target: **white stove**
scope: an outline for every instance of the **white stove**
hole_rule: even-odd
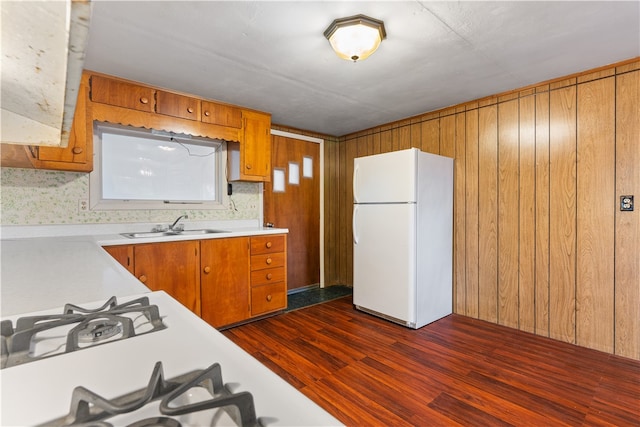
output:
[[[341,425],[336,419],[165,293],[160,291],[128,297],[90,303],[3,319],[2,330],[1,408],[0,425],[91,425],[140,427],[149,425],[186,426],[252,425],[273,426],[318,426]],[[45,323],[55,327],[46,330]]]

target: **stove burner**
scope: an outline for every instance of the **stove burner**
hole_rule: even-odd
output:
[[[119,322],[107,320],[96,320],[88,323],[84,329],[78,331],[78,341],[82,343],[93,343],[106,340],[122,332],[122,328]]]
[[[126,427],[182,427],[182,424],[175,420],[167,417],[156,417],[152,418],[149,418],[138,421],[131,424]]]
[[[65,305],[63,314],[53,315],[30,316],[19,318],[14,326],[11,320],[3,320],[0,324],[1,340],[0,345],[1,369],[86,348],[161,330],[167,328],[160,317],[157,305],[150,305],[148,297],[143,297],[118,305],[115,297],[111,297],[105,304],[96,309],[87,309],[69,304]],[[34,351],[34,346],[51,343],[47,350],[42,352]]]
[[[225,412],[236,425],[244,427],[261,427],[262,425],[256,416],[253,396],[248,392],[233,393],[223,382],[220,364],[215,363],[206,369],[193,371],[165,381],[161,362],[157,361],[147,387],[109,400],[81,386],[75,388],[71,397],[71,409],[68,415],[48,422],[41,426],[111,426],[109,418],[123,414],[131,414],[154,401],[160,400],[159,411],[162,416],[148,417],[127,426],[130,427],[161,426],[180,427],[181,423],[173,417],[214,409]],[[205,390],[208,398],[194,402],[182,402],[180,398],[193,389]],[[213,422],[220,415],[216,411]]]

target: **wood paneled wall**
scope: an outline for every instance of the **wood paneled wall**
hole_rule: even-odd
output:
[[[412,147],[454,158],[455,177],[454,250],[454,312],[560,340],[640,360],[640,207],[631,212],[619,211],[620,195],[633,194],[640,199],[640,62],[637,58],[624,62],[366,130],[325,143],[325,282],[352,284],[352,235],[351,231],[353,158]]]

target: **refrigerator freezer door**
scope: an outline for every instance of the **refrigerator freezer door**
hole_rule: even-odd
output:
[[[416,202],[417,157],[419,150],[414,148],[392,152],[374,155],[354,159],[353,186],[354,203],[393,203]]]
[[[369,205],[354,205],[353,222],[354,244],[354,268],[353,301],[356,307],[381,314],[411,326],[416,322],[416,234],[415,230],[416,218],[416,204],[391,204]]]

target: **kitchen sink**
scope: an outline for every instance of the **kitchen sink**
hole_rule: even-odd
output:
[[[231,232],[227,230],[211,229],[195,229],[193,230],[184,230],[179,232],[175,232],[174,234],[183,235],[198,235],[207,234],[222,233],[226,233]]]
[[[122,236],[129,238],[145,238],[164,237],[168,236],[191,235],[202,235],[218,233],[225,233],[229,232],[228,230],[210,229],[195,229],[193,230],[181,230],[155,231],[143,232],[121,233]]]

